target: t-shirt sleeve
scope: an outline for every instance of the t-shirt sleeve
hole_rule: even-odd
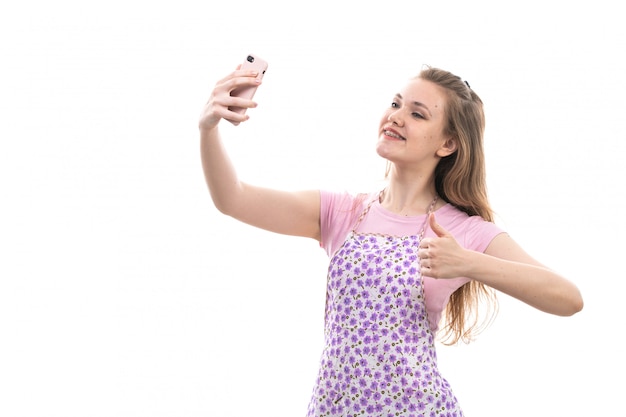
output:
[[[358,198],[346,192],[335,192],[320,190],[320,218],[321,238],[320,245],[330,257],[342,245],[355,222],[361,209]]]
[[[495,237],[499,234],[504,232],[501,228],[494,223],[485,221],[480,216],[473,216],[467,219],[468,223],[464,240],[464,247],[480,252],[484,252]]]

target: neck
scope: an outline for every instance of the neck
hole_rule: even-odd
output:
[[[418,183],[404,183],[395,181],[391,181],[381,195],[381,204],[385,209],[395,213],[408,216],[412,216],[426,214],[433,201],[437,196],[434,185],[431,180],[422,184]],[[437,201],[433,209],[440,207],[442,201]]]

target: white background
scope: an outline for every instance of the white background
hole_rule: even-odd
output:
[[[215,82],[227,74],[251,51],[271,62],[249,122],[236,128],[223,123],[223,135],[243,179],[272,187],[362,189],[378,188],[385,167],[374,151],[378,119],[399,87],[425,64],[446,68],[466,79],[486,103],[489,193],[500,224],[538,260],[563,273],[580,287],[586,302],[583,312],[567,318],[546,315],[501,294],[498,319],[474,344],[439,348],[440,365],[469,416],[626,416],[621,405],[625,367],[620,341],[623,324],[624,193],[625,35],[616,2],[373,2],[221,2],[22,2],[2,6],[0,29],[0,416],[38,416],[151,416],[304,416],[321,354],[326,256],[315,242],[271,234],[240,224],[216,211],[204,184],[198,149],[197,117]]]

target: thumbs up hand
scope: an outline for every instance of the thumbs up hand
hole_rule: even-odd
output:
[[[465,256],[467,250],[461,247],[450,233],[436,222],[435,214],[431,213],[428,220],[431,228],[435,233],[437,237],[423,238],[419,245],[418,252],[418,256],[422,275],[434,278],[454,278],[462,276],[466,265]]]

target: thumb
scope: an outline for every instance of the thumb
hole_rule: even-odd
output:
[[[434,212],[429,215],[429,224],[431,228],[435,233],[438,237],[442,237],[449,236],[449,234],[447,230],[437,223]]]

